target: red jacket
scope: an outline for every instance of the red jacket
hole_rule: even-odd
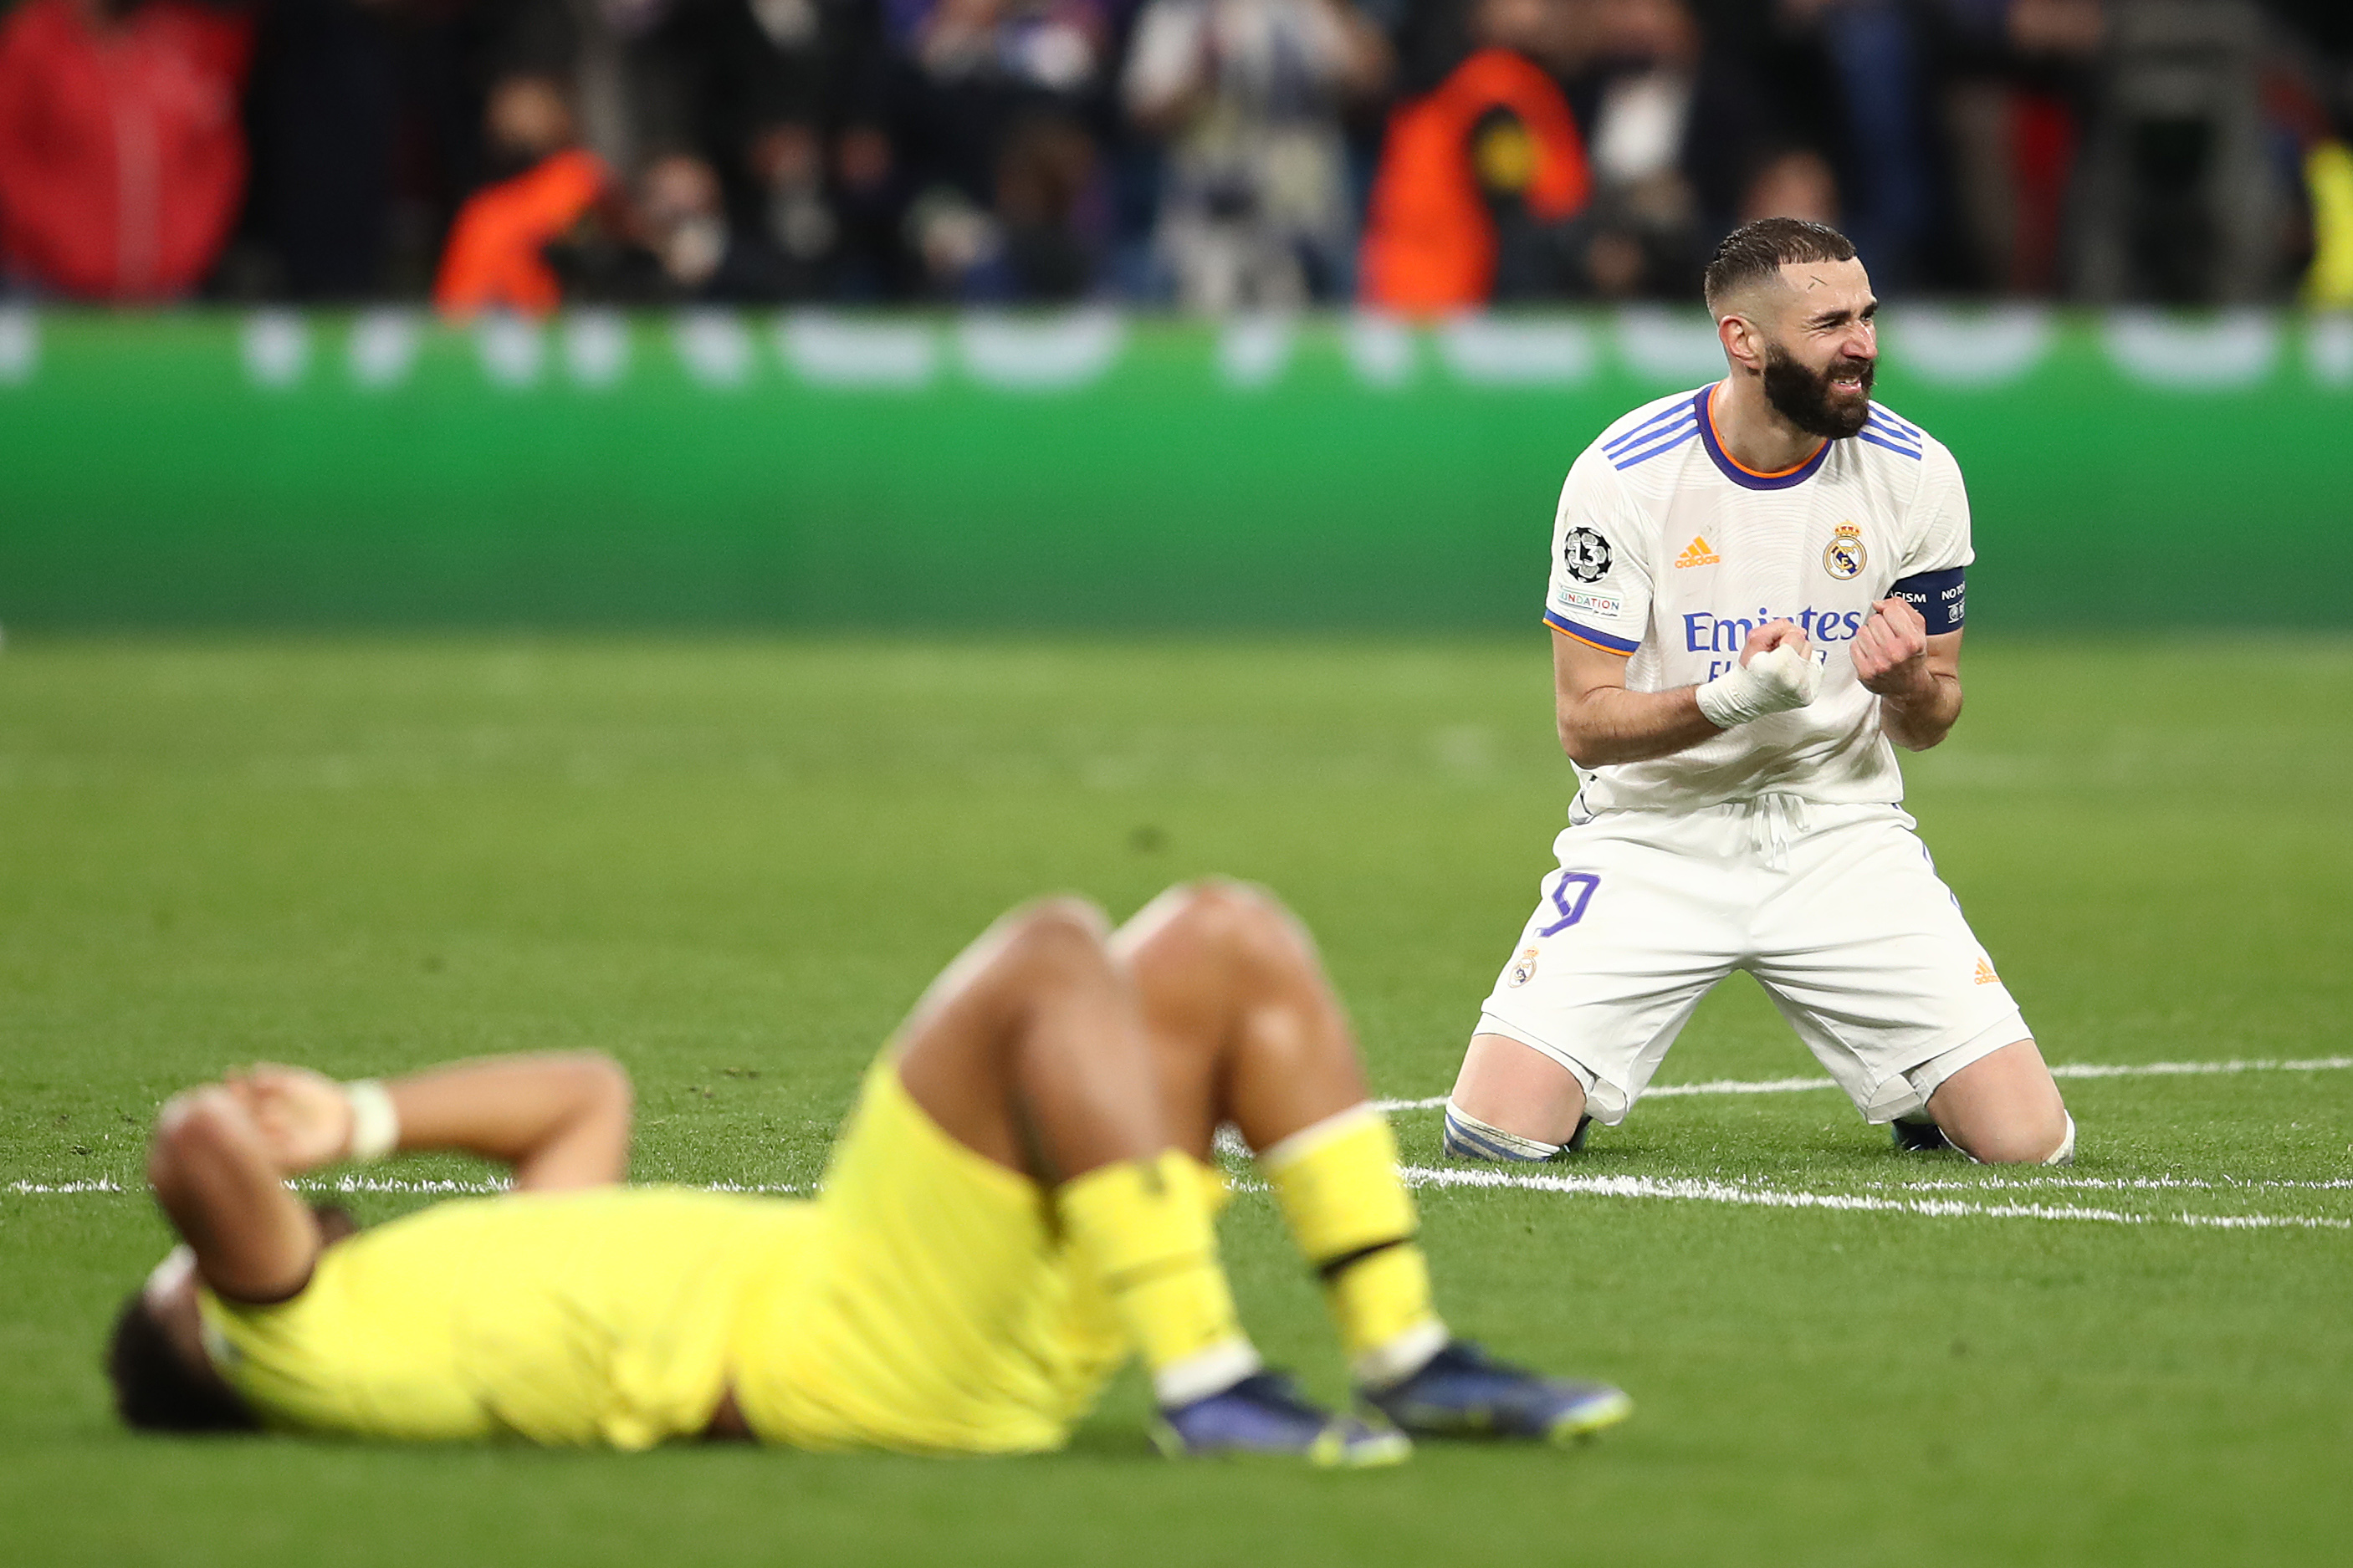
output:
[[[91,299],[136,300],[172,296],[195,286],[211,268],[237,215],[247,174],[247,154],[237,106],[250,56],[251,19],[173,0],[153,0],[112,24],[93,24],[72,0],[28,0],[0,24],[0,268],[51,290]]]
[[[1361,260],[1361,292],[1366,303],[1405,313],[1445,312],[1482,305],[1492,292],[1496,261],[1495,228],[1473,163],[1472,135],[1491,110],[1507,110],[1525,127],[1533,158],[1519,193],[1531,215],[1553,222],[1576,214],[1588,198],[1589,176],[1580,137],[1564,96],[1545,71],[1517,54],[1493,47],[1472,54],[1430,94],[1400,106],[1392,116],[1371,197]]]

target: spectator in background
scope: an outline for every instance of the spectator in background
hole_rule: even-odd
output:
[[[616,213],[613,183],[603,161],[579,145],[576,122],[564,85],[545,76],[517,73],[493,85],[484,116],[492,168],[512,172],[468,198],[453,224],[434,289],[435,305],[446,314],[461,317],[493,309],[543,316],[557,309],[565,290],[548,251],[559,244],[595,246],[627,228]]]
[[[909,243],[921,260],[924,291],[942,297],[995,300],[1067,300],[1092,290],[1098,277],[1109,216],[1092,119],[1113,70],[1113,28],[1103,0],[884,0],[884,26],[904,69],[901,122],[917,195],[905,218]]]
[[[1469,29],[1474,49],[1429,93],[1403,103],[1392,114],[1370,202],[1362,256],[1360,295],[1367,305],[1416,315],[1461,310],[1496,300],[1548,297],[1575,290],[1583,236],[1570,222],[1585,208],[1591,185],[1584,145],[1567,98],[1537,58],[1562,41],[1560,0],[1474,0]]]
[[[2345,134],[2353,109],[2353,70],[2331,64],[2314,46],[2317,33],[2311,17],[2295,17],[2299,26],[2275,29],[2263,87],[2264,104],[2282,183],[2295,193],[2290,204],[2289,270],[2301,278],[2300,298],[2311,309],[2341,310],[2353,306],[2353,152]],[[2353,37],[2353,16],[2336,24],[2343,34]]]
[[[1735,227],[1771,216],[1792,217],[1835,226],[1841,216],[1836,174],[1822,155],[1809,150],[1791,150],[1767,158],[1744,188],[1735,216]]]
[[[2066,205],[2094,92],[2105,22],[2103,0],[1940,0],[1947,11],[1949,70],[1943,108],[1956,196],[1972,266],[1963,284],[2017,294],[2050,295],[2059,289]]]
[[[237,103],[250,54],[251,19],[240,10],[163,0],[28,0],[0,22],[0,263],[12,279],[41,290],[95,300],[151,301],[186,294],[209,272],[235,221],[248,167]]]
[[[1838,149],[1846,171],[1847,229],[1860,252],[1872,258],[1873,280],[1883,291],[1912,287],[1922,273],[1938,205],[1929,124],[1926,120],[1926,67],[1918,13],[1907,0],[1778,0],[1782,21],[1820,52],[1839,102]]]
[[[640,278],[635,289],[624,284],[607,290],[620,296],[666,294],[686,299],[760,297],[776,290],[778,283],[765,249],[730,230],[725,196],[715,171],[707,161],[685,153],[658,156],[646,167],[637,184],[638,231],[655,269]]]
[[[2312,259],[2302,289],[2303,301],[2312,309],[2341,311],[2353,309],[2353,148],[2344,140],[2333,138],[2312,146],[2306,154],[2305,168],[2312,213]]]
[[[337,300],[428,291],[455,210],[480,184],[515,171],[495,167],[485,142],[485,101],[494,83],[521,74],[575,83],[584,142],[612,164],[626,157],[628,133],[617,87],[617,48],[609,12],[625,11],[633,0],[268,0],[260,6],[255,67],[246,110],[256,159],[249,208],[216,287],[231,294]]]
[[[1743,63],[1708,47],[1687,0],[1585,0],[1581,14],[1589,61],[1570,87],[1570,100],[1585,127],[1596,188],[1584,268],[1592,291],[1605,297],[1690,298],[1716,239],[1735,226],[1735,213],[1778,139],[1770,127],[1760,89]]]
[[[1092,137],[1071,117],[1040,112],[1018,121],[1002,138],[994,180],[996,241],[992,250],[964,276],[964,297],[974,300],[1071,302],[1091,291],[1097,273],[1100,214],[1090,210],[1097,193],[1097,146]]]
[[[1199,310],[1291,307],[1344,293],[1356,235],[1341,112],[1348,103],[1378,94],[1391,72],[1387,37],[1345,0],[1149,0],[1132,37],[1124,85],[1125,106],[1139,126],[1166,139],[1169,150],[1155,243],[1182,305]]]
[[[649,218],[691,240],[657,247],[674,290],[691,295],[739,300],[803,299],[827,294],[847,247],[837,196],[869,206],[892,171],[876,51],[866,43],[875,22],[871,7],[853,0],[670,0],[630,51],[638,138],[647,162],[640,186]],[[842,124],[848,154],[836,160],[829,181],[828,142]]]

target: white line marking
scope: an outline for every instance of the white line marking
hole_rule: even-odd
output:
[[[2312,1071],[2353,1068],[2353,1057],[2336,1056],[2304,1059],[2256,1059],[2217,1062],[2164,1062],[2143,1064],[2060,1064],[2051,1068],[2055,1079],[2094,1079],[2129,1076],[2151,1076],[2230,1074],[2255,1071]]]
[[[2164,1062],[2136,1064],[2061,1063],[2051,1068],[2056,1079],[2100,1079],[2127,1077],[2234,1074],[2261,1071],[2317,1071],[2353,1068],[2353,1055],[2300,1059],[2253,1059],[2214,1062]],[[1649,1087],[1640,1098],[1645,1100],[1705,1095],[1788,1093],[1833,1089],[1838,1086],[1829,1078],[1810,1077],[1757,1080],[1717,1079],[1696,1083]],[[1377,1108],[1387,1112],[1441,1109],[1447,1102],[1446,1095],[1428,1098],[1376,1101]]]
[[[1720,1181],[1529,1173],[1476,1168],[1444,1169],[1408,1166],[1400,1173],[1410,1186],[1505,1188],[1576,1194],[1710,1202],[1766,1208],[1893,1213],[1920,1217],[2026,1218],[2126,1225],[2165,1224],[2226,1229],[2289,1228],[2353,1230],[2353,1219],[2267,1215],[2142,1215],[2069,1205],[1972,1204],[1948,1199],[1899,1198],[1776,1189]],[[385,1194],[409,1195],[489,1195],[508,1190],[503,1183],[346,1176],[335,1179],[289,1184],[298,1191],[320,1194]],[[4,1190],[15,1195],[122,1194],[126,1188],[108,1179],[52,1184],[14,1181]],[[704,1184],[701,1190],[790,1195],[813,1190],[797,1184]],[[2013,1186],[2212,1186],[2197,1182],[2105,1183],[2061,1178]],[[1238,1192],[1264,1192],[1265,1184],[1236,1173],[1229,1176]],[[2353,1182],[2267,1183],[2260,1185],[2343,1188]],[[1920,1184],[1922,1189],[1967,1188],[1971,1183]]]
[[[286,1185],[296,1192],[317,1194],[385,1194],[450,1195],[487,1195],[506,1193],[512,1185],[507,1181],[491,1179],[467,1180],[344,1175],[331,1180],[316,1179],[289,1181]]]
[[[413,1195],[493,1195],[511,1190],[505,1181],[344,1176],[332,1179],[312,1179],[290,1182],[286,1185],[299,1193],[316,1194],[355,1194]],[[0,1190],[14,1195],[120,1194],[131,1190],[110,1179],[53,1183],[13,1181]],[[807,1185],[790,1184],[749,1184],[723,1182],[699,1184],[698,1190],[763,1194],[791,1194],[812,1191]]]
[[[1788,1078],[1758,1081],[1716,1079],[1698,1083],[1659,1086],[1647,1089],[1642,1098],[1669,1098],[1702,1095],[1750,1095],[1797,1092],[1836,1087],[1834,1081],[1825,1078]]]
[[[1862,1184],[1873,1189],[1914,1192],[2057,1188],[2126,1191],[2191,1190],[2209,1191],[2307,1190],[2321,1191],[2353,1189],[2353,1178],[2322,1180],[2260,1179],[2166,1177],[2109,1178],[2054,1175],[2023,1178],[1988,1175],[1977,1180],[1866,1181]]]
[[[2215,1191],[2353,1191],[2353,1178],[2321,1180],[2248,1180],[2172,1177],[2113,1178],[2051,1176],[2020,1179],[1988,1175],[1977,1180],[1867,1181],[1862,1184],[1873,1191],[1908,1193],[2002,1190]],[[311,1181],[290,1184],[298,1192],[416,1195],[489,1195],[509,1190],[505,1183],[345,1176],[331,1181]],[[58,1183],[12,1182],[0,1190],[14,1195],[121,1194],[129,1189],[109,1179]],[[804,1184],[705,1184],[704,1190],[791,1195],[814,1190]],[[1237,1144],[1232,1153],[1246,1160],[1248,1152]]]
[[[1708,1202],[1775,1208],[1897,1213],[1927,1217],[2025,1218],[2127,1225],[2167,1223],[2221,1228],[2296,1228],[2353,1230],[2353,1219],[2274,1215],[2137,1215],[2111,1209],[2011,1204],[1975,1205],[1947,1199],[1902,1199],[1753,1187],[1724,1182],[1619,1176],[1535,1175],[1492,1170],[1403,1167],[1402,1173],[1410,1186],[1511,1188],[1554,1193]]]
[[[510,1190],[510,1183],[501,1179],[453,1180],[344,1175],[332,1180],[305,1178],[286,1184],[295,1191],[308,1193],[355,1193],[406,1194],[499,1194]],[[639,1186],[686,1185],[694,1190],[761,1194],[790,1194],[813,1191],[809,1185],[792,1184],[751,1184],[723,1181],[701,1184],[639,1183]]]
[[[2071,1205],[1974,1204],[1956,1200],[1796,1191],[1719,1181],[1521,1173],[1481,1168],[1403,1167],[1406,1182],[1415,1186],[1506,1188],[1566,1194],[1710,1202],[1769,1208],[1896,1213],[1926,1217],[2026,1218],[2124,1225],[2165,1224],[2222,1229],[2289,1228],[2353,1230],[2353,1219],[2267,1215],[2143,1215]],[[2353,1190],[2353,1179],[2246,1181],[2174,1177],[2109,1178],[2052,1176],[1867,1183],[1876,1192],[2087,1190],[2115,1191]],[[2309,1071],[2353,1069],[2353,1057],[2130,1064],[2060,1064],[2052,1076],[2068,1079],[2231,1074],[2256,1071]],[[491,1194],[507,1190],[501,1181],[343,1175],[288,1184],[301,1193],[424,1195]],[[1717,1094],[1771,1094],[1836,1088],[1829,1078],[1717,1081],[1654,1087],[1644,1098]],[[125,1186],[103,1178],[57,1183],[13,1181],[1,1190],[14,1195],[121,1194]],[[788,1194],[813,1190],[800,1184],[717,1183],[703,1190]],[[1447,1103],[1442,1096],[1424,1100],[1377,1101],[1385,1112],[1437,1109]],[[1237,1181],[1244,1190],[1258,1190],[1257,1182]]]

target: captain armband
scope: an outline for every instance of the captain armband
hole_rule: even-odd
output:
[[[1955,567],[1918,574],[1894,582],[1889,595],[1905,600],[1922,615],[1928,637],[1961,630],[1965,616],[1965,567]]]

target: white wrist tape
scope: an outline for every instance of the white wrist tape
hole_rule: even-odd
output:
[[[1810,656],[1784,645],[1756,657],[1696,689],[1696,699],[1703,715],[1718,727],[1726,730],[1770,714],[1806,706],[1820,691],[1821,667]]]
[[[352,1129],[345,1158],[354,1163],[382,1160],[396,1149],[400,1130],[399,1116],[391,1096],[380,1081],[357,1079],[342,1086],[352,1113]]]

